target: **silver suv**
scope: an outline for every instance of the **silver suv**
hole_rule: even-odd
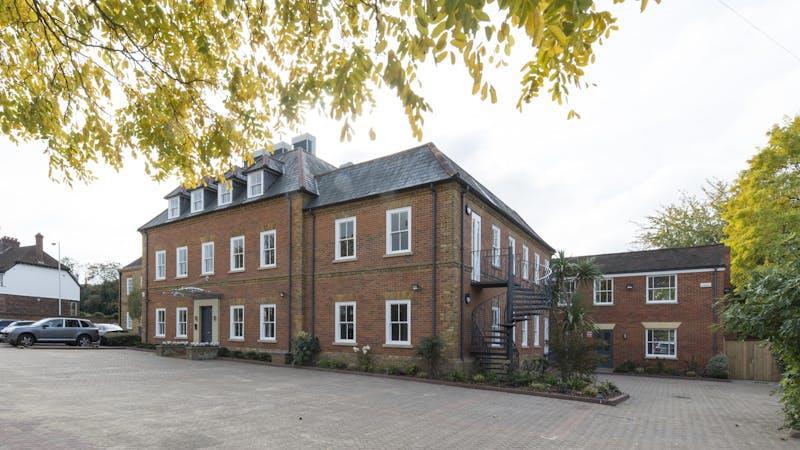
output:
[[[8,334],[6,341],[10,344],[16,346],[31,346],[37,343],[61,343],[86,347],[99,340],[98,328],[88,320],[69,318],[45,318],[28,326],[16,327]]]

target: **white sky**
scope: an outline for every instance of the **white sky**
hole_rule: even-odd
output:
[[[458,66],[430,67],[423,72],[425,94],[435,111],[426,118],[425,136],[519,212],[550,245],[574,255],[629,250],[637,227],[632,223],[677,198],[679,190],[697,193],[707,177],[732,180],[764,140],[770,126],[800,112],[800,62],[715,0],[667,0],[639,15],[637,1],[613,7],[620,29],[598,51],[597,63],[589,69],[586,80],[597,86],[572,93],[571,104],[583,118],[566,121],[567,107],[559,107],[543,96],[521,113],[514,109],[518,87],[514,66],[495,80],[500,100],[496,106],[470,96],[471,81]],[[163,197],[178,182],[158,184],[146,177],[138,161],[128,161],[119,174],[109,169],[96,170],[97,180],[89,185],[76,185],[71,189],[48,180],[46,159],[38,145],[14,145],[0,137],[0,188],[4,195],[0,215],[0,235],[16,236],[23,245],[31,245],[36,232],[44,233],[46,242],[61,240],[62,254],[83,262],[115,261],[126,264],[140,254],[140,236],[136,229],[167,206]],[[357,125],[360,132],[352,142],[338,142],[339,124],[311,116],[304,130],[317,136],[318,156],[334,164],[363,161],[416,145],[397,101],[387,94],[377,109]],[[798,0],[724,0],[795,54],[800,54],[800,35],[795,27],[800,8]],[[376,142],[366,138],[370,125],[379,133]]]

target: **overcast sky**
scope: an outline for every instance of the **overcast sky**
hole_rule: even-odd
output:
[[[637,1],[613,7],[620,29],[598,51],[597,63],[589,69],[586,80],[597,86],[573,93],[569,106],[557,106],[544,97],[519,112],[514,109],[518,88],[513,67],[495,80],[501,100],[495,106],[470,96],[471,83],[459,66],[428,67],[422,74],[426,94],[435,111],[426,117],[424,142],[431,141],[510,205],[550,244],[573,255],[631,250],[637,221],[677,197],[681,189],[695,194],[709,177],[732,180],[766,139],[764,134],[772,125],[800,112],[800,62],[716,0],[667,0],[639,15]],[[0,212],[0,235],[16,236],[23,245],[32,245],[36,231],[44,234],[47,243],[61,240],[62,254],[83,262],[114,261],[126,264],[139,255],[141,247],[138,227],[167,207],[163,198],[178,182],[157,184],[147,177],[138,161],[127,161],[124,170],[98,169],[94,183],[69,187],[48,180],[47,161],[40,145],[14,145],[0,137],[0,186],[4,195]],[[385,94],[377,109],[359,123],[361,133],[351,142],[338,142],[339,124],[312,115],[303,130],[317,135],[318,156],[334,164],[363,161],[416,145],[397,101]],[[800,16],[800,0],[724,0],[729,5],[791,51],[800,55],[800,39],[795,20]],[[581,120],[565,120],[570,106],[580,112]],[[379,133],[376,142],[366,138],[370,126]]]

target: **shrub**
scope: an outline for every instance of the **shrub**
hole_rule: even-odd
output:
[[[695,355],[692,355],[691,359],[687,362],[687,366],[686,371],[689,372],[693,372],[697,373],[698,372],[700,368],[699,364],[696,359]]]
[[[446,378],[450,381],[459,382],[464,382],[466,379],[464,373],[458,370],[454,370],[448,374]]]
[[[649,366],[644,368],[644,373],[649,374],[660,374],[661,372],[661,370],[656,366]]]
[[[317,364],[317,366],[322,368],[337,369],[346,369],[347,365],[345,362],[331,359],[321,359]]]
[[[711,358],[708,362],[706,369],[706,375],[712,378],[728,379],[728,370],[729,364],[728,357],[722,353]]]
[[[472,381],[476,383],[482,383],[486,382],[486,378],[483,374],[477,373],[479,374],[475,374],[472,378]]]
[[[498,375],[493,372],[489,372],[485,374],[486,380],[488,383],[494,385],[498,383]]]
[[[551,374],[546,374],[542,377],[542,381],[546,384],[551,386],[555,386],[559,384],[559,380],[555,375]]]
[[[697,376],[697,372],[691,370],[687,370],[685,373],[685,376],[690,377],[695,377]]]
[[[243,358],[245,353],[239,350],[234,350],[232,351],[231,352],[231,356],[235,358]]]
[[[548,385],[543,383],[535,382],[533,382],[528,386],[532,389],[538,391],[547,391],[548,389]]]
[[[549,363],[546,358],[538,357],[533,359],[523,361],[520,368],[522,372],[528,373],[531,377],[535,378],[539,378],[543,376],[544,372],[548,369]]]
[[[594,386],[590,385],[589,385],[587,386],[586,386],[580,391],[581,395],[588,397],[594,398],[598,396],[599,392],[598,388]]]
[[[421,378],[428,378],[428,374],[426,372],[422,371],[421,371],[416,374],[416,377]]]
[[[656,367],[657,373],[667,373],[667,370],[662,359],[657,359],[656,362]]]
[[[609,397],[620,393],[619,388],[612,382],[607,380],[596,384],[596,387],[599,394],[605,397]]]
[[[149,349],[151,350],[156,348],[156,346],[155,344],[147,343],[140,343],[135,346],[138,348]]]
[[[444,347],[444,342],[440,337],[436,336],[425,337],[420,340],[418,345],[417,354],[425,360],[428,366],[429,371],[434,377],[438,377],[439,367],[441,360]]]
[[[630,360],[628,360],[617,366],[614,370],[614,372],[619,373],[627,373],[632,372],[636,369],[636,365]]]
[[[644,374],[646,370],[645,369],[644,367],[639,366],[634,369],[634,372],[638,374]]]
[[[371,353],[371,348],[369,345],[365,345],[360,348],[356,346],[353,347],[353,351],[357,354],[358,365],[359,369],[366,372],[370,372],[374,370]]]
[[[251,351],[246,351],[244,355],[246,359],[256,360],[259,358],[258,353],[259,352]]]
[[[319,339],[305,331],[300,331],[293,340],[292,347],[292,364],[309,365],[320,351]]]
[[[218,354],[218,356],[223,357],[229,357],[231,352],[230,351],[229,349],[224,347],[220,347]]]
[[[416,375],[419,371],[419,367],[414,364],[410,364],[405,367],[404,371],[406,375],[412,376]]]
[[[581,391],[590,384],[590,381],[582,378],[577,377],[573,377],[566,381],[565,383],[568,388],[573,391]]]
[[[138,335],[127,333],[121,332],[119,333],[111,333],[106,335],[101,338],[101,345],[112,346],[136,346],[141,343],[141,339]]]

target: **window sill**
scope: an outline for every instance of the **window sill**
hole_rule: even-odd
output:
[[[412,256],[414,252],[410,251],[402,251],[400,252],[388,253],[382,256],[385,258],[397,257],[408,256]]]
[[[408,349],[412,349],[414,348],[412,345],[408,344],[401,344],[387,343],[382,345],[382,347],[387,348],[397,348]]]
[[[240,273],[245,272],[245,269],[232,269],[234,270],[229,270],[228,273],[231,274],[236,273]]]
[[[613,301],[612,303],[593,303],[593,306],[602,306],[600,307],[609,306],[614,306],[614,305]]]
[[[154,338],[163,339],[167,336],[164,335],[154,335]]]
[[[270,265],[266,266],[261,266],[256,270],[268,270],[277,268],[277,265]]]
[[[214,275],[214,272],[210,272],[206,273],[201,273],[201,276],[209,276]]]
[[[335,346],[339,346],[348,347],[358,346],[357,342],[355,341],[350,342],[346,341],[334,341],[331,345]]]
[[[230,338],[227,340],[234,342],[243,342],[244,340],[244,338]]]
[[[188,336],[175,336],[175,338],[173,339],[180,340],[187,340],[188,338]]]
[[[164,281],[167,279],[165,278],[154,278],[154,281]]]
[[[524,349],[531,348],[527,345],[524,345],[524,344],[520,347]]]
[[[337,263],[343,263],[356,261],[358,260],[357,257],[350,257],[346,258],[337,258],[332,261],[332,263],[336,264]]]
[[[678,304],[678,301],[676,300],[674,301],[646,301],[646,304],[649,305],[670,304]]]
[[[657,356],[649,355],[645,357],[645,359],[658,360],[658,359],[673,360],[677,360],[677,356]]]
[[[259,339],[258,342],[261,343],[277,343],[277,340],[275,339]]]
[[[536,348],[541,348],[541,345],[536,344],[535,343],[533,347]]]
[[[184,279],[188,277],[188,275],[183,275],[179,276],[176,276],[175,279]]]

